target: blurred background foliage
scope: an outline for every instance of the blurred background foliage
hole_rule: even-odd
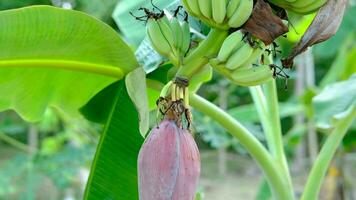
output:
[[[0,199],[81,199],[90,166],[103,125],[80,119],[72,119],[54,109],[48,109],[43,121],[33,124],[26,123],[11,111],[0,112]],[[323,118],[313,102],[313,98],[334,83],[347,80],[356,72],[356,9],[355,2],[350,1],[345,17],[338,33],[328,41],[317,45],[298,58],[294,69],[285,71],[292,77],[288,82],[288,90],[284,90],[284,80],[278,80],[281,119],[285,145],[292,171],[298,195],[302,190],[306,174],[327,134],[327,130],[318,126],[318,120]],[[230,136],[224,129],[207,117],[194,111],[194,128],[197,141],[202,153],[203,169],[199,199],[270,199],[270,192],[258,169],[238,141]],[[83,11],[107,23],[119,32],[136,51],[136,55],[147,72],[153,71],[164,59],[152,51],[145,37],[145,28],[143,23],[134,20],[128,11],[136,11],[141,6],[150,7],[150,2],[143,0],[66,0],[0,0],[0,10],[4,10],[42,4],[50,5]],[[198,93],[226,110],[253,132],[260,141],[265,140],[254,105],[247,88],[239,87],[231,84],[218,74],[214,74],[212,80],[201,87]],[[356,124],[354,123],[343,142],[328,173],[320,199],[356,199],[356,182],[352,177],[356,177]],[[276,61],[289,53],[293,45],[301,36],[311,22],[313,15],[303,17],[290,13],[291,31],[286,38],[281,37],[278,41],[282,54],[277,56]],[[190,19],[194,40],[200,40],[208,32],[208,28],[194,19]],[[341,98],[345,96],[354,101],[356,91],[352,85],[356,85],[354,77],[350,82],[345,82],[341,90],[352,93],[333,93]],[[156,4],[161,7],[175,8],[179,2],[157,0]],[[154,119],[155,111],[152,111],[152,126],[156,123]],[[147,77],[158,76],[153,73]],[[148,91],[151,96],[158,95]],[[327,107],[321,109],[328,111]]]

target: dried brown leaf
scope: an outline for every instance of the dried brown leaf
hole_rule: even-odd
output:
[[[320,9],[310,25],[297,45],[293,49],[290,55],[286,58],[282,60],[283,67],[287,68],[291,68],[293,65],[293,61],[295,57],[305,51],[309,47],[316,44],[324,41],[335,35],[342,21],[343,16],[346,8],[347,0],[328,0],[328,2]]]
[[[262,41],[267,45],[271,44],[275,39],[289,31],[288,28],[282,21],[279,17],[274,14],[270,5],[262,0],[257,0],[255,5],[251,16],[247,22],[243,25],[242,29],[247,32],[251,34]]]

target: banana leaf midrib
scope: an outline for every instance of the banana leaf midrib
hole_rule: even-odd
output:
[[[3,68],[38,68],[57,69],[75,71],[92,73],[111,77],[120,79],[126,74],[117,66],[109,65],[94,63],[79,61],[70,60],[50,59],[18,59],[16,60],[0,60],[0,69]]]

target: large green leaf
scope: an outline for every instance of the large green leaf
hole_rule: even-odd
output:
[[[0,89],[1,93],[0,100],[0,110],[13,109],[19,113],[24,119],[31,121],[39,120],[49,105],[73,115],[77,114],[79,108],[98,92],[108,85],[121,78],[127,73],[135,69],[138,65],[134,55],[130,49],[122,40],[115,31],[105,24],[81,12],[61,9],[49,6],[35,6],[0,12]]]
[[[339,82],[332,84],[326,86],[321,93],[314,97],[312,103],[314,110],[314,115],[316,122],[317,127],[326,130],[330,130],[334,127],[336,123],[346,111],[350,110],[352,107],[356,106],[356,74],[349,79],[345,81]]]
[[[138,114],[126,90],[125,83],[122,79],[118,85],[117,89],[117,93],[114,101],[114,105],[112,109],[104,131],[101,136],[100,142],[97,149],[94,161],[92,165],[91,174],[88,181],[84,199],[132,200],[138,200],[137,177],[137,157],[140,147],[143,142],[143,137],[140,135],[139,128]]]

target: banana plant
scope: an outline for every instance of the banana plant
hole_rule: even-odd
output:
[[[263,172],[275,199],[284,200],[295,200],[291,178],[283,146],[275,77],[289,78],[270,56],[276,53],[275,44],[249,32],[243,27],[251,20],[256,20],[259,6],[253,0],[183,0],[181,6],[169,13],[152,4],[152,9],[142,7],[132,17],[146,25],[148,38],[153,49],[159,54],[167,59],[167,63],[147,75],[139,64],[132,50],[112,28],[93,17],[81,12],[46,6],[34,6],[0,12],[0,110],[14,109],[23,119],[32,122],[40,120],[48,107],[53,107],[63,113],[76,117],[82,115],[90,120],[105,124],[97,149],[84,195],[84,199],[118,199],[129,200],[172,199],[189,200],[194,199],[200,171],[199,153],[191,133],[192,116],[190,106],[217,122],[242,144],[255,160]],[[202,84],[211,78],[213,69],[235,84],[249,88],[266,137],[267,148],[245,127],[227,112],[195,93]],[[343,109],[331,110],[328,114],[328,120],[332,119],[329,138],[323,147],[308,180],[302,200],[316,199],[325,173],[333,155],[356,115],[356,104],[354,96],[350,96]],[[318,11],[322,7],[315,19],[322,20],[323,10],[344,1],[338,0],[315,0],[311,1],[293,0],[271,0],[271,4],[263,4],[266,16],[275,15],[272,8],[276,11],[293,11],[302,14]],[[195,17],[211,28],[209,34],[195,45],[191,38],[191,31],[188,18]],[[158,125],[149,131],[149,108],[156,108]],[[325,92],[315,98],[316,105],[320,104],[324,107],[332,103]],[[323,26],[323,33],[334,32],[342,20],[338,20],[330,28]],[[350,84],[354,86],[355,78],[332,88],[337,90]],[[271,23],[279,24],[283,28],[283,15],[277,15]],[[351,87],[347,90],[341,91],[338,96],[355,89]],[[273,31],[273,41],[278,36]],[[338,19],[342,18],[342,11]],[[309,46],[317,42],[312,41]]]

